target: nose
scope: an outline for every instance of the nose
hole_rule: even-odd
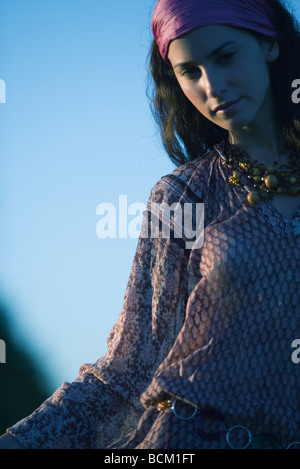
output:
[[[202,82],[203,89],[205,93],[207,98],[214,98],[222,96],[225,93],[226,89],[226,84],[224,78],[218,72],[211,70],[212,71],[204,70],[203,69],[201,78]]]

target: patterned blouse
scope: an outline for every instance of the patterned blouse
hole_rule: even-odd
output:
[[[85,364],[80,369],[78,378],[72,383],[65,383],[31,415],[7,429],[25,448],[90,448],[181,449],[247,447],[287,447],[300,439],[300,363],[293,359],[293,342],[300,337],[300,208],[291,218],[284,218],[268,199],[253,207],[246,200],[247,193],[252,190],[244,178],[244,186],[229,185],[224,153],[225,146],[221,144],[205,156],[181,166],[160,180],[152,190],[126,291],[122,311],[108,338],[108,353],[93,364]],[[170,236],[163,236],[164,206],[182,207],[204,204],[204,242],[187,247],[188,236],[175,236],[175,214],[171,211]],[[159,220],[158,234],[152,235],[153,220]]]

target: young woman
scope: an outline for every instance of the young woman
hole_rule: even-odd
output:
[[[13,426],[2,439],[2,446],[34,448],[148,448],[152,449],[243,448],[300,448],[299,374],[293,347],[300,335],[300,211],[299,108],[292,98],[294,80],[300,78],[299,56],[300,44],[298,28],[292,16],[278,0],[159,0],[153,13],[152,26],[154,37],[151,53],[151,71],[155,82],[154,111],[159,123],[166,151],[179,168],[162,178],[153,189],[128,284],[121,314],[109,337],[107,355],[91,365],[83,365],[76,382],[63,384],[54,395],[30,416]],[[194,230],[185,230],[186,217],[181,217],[185,207],[190,207]],[[164,236],[166,223],[166,207],[175,207],[168,222],[170,236]],[[203,233],[196,209],[204,206]],[[159,229],[153,234],[153,221]]]

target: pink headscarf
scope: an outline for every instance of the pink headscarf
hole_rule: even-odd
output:
[[[268,37],[279,40],[276,30],[276,20],[274,12],[267,0],[158,0],[153,13],[151,27],[154,38],[157,43],[162,57],[167,61],[168,48],[171,41],[183,35],[200,26],[215,24],[220,24],[247,29],[253,31],[260,33]]]

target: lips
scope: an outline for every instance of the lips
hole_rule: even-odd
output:
[[[213,111],[215,113],[219,111],[222,111],[227,109],[231,106],[239,101],[241,99],[237,99],[237,100],[227,102],[220,105],[214,108]]]

